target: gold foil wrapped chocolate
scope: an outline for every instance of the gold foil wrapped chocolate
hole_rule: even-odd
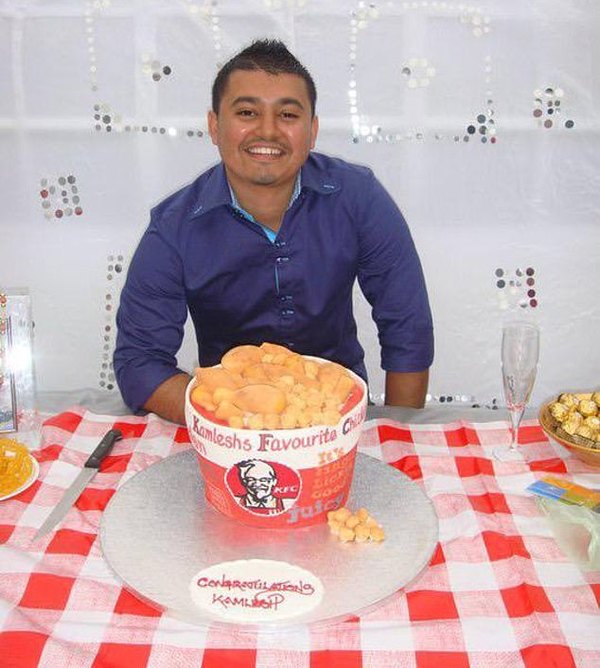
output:
[[[580,402],[576,410],[584,417],[595,416],[598,412],[598,407],[595,402],[590,399],[585,399]]]
[[[599,431],[600,429],[600,419],[599,417],[595,415],[596,416],[590,416],[585,418],[584,420],[584,424],[588,426],[594,431]]]
[[[572,412],[568,417],[561,425],[563,430],[570,435],[574,435],[583,424],[583,417],[577,412]]]
[[[600,441],[600,391],[595,392],[561,393],[556,400],[548,405],[548,410],[554,421],[557,430],[567,435],[577,444],[597,448]]]
[[[595,431],[588,426],[582,423],[582,425],[576,430],[575,435],[592,440],[594,441]]]
[[[558,397],[558,401],[562,404],[568,408],[576,408],[579,403],[579,399],[573,394],[569,393],[563,393]]]
[[[550,412],[554,419],[561,423],[565,421],[569,415],[570,411],[568,407],[563,404],[559,402],[553,402],[549,407]]]

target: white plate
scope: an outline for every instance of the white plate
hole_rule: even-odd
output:
[[[6,500],[11,498],[19,494],[27,489],[37,480],[39,473],[39,465],[36,459],[30,454],[29,455],[33,463],[33,468],[31,473],[27,480],[18,488],[9,494],[0,497],[0,501]]]

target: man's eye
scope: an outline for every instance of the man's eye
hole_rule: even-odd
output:
[[[294,120],[298,118],[298,114],[294,112],[288,111],[282,111],[281,116],[286,120]]]
[[[237,115],[245,117],[251,117],[255,115],[255,111],[248,109],[242,109],[238,110]]]

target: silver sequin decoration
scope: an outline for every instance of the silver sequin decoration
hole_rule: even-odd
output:
[[[218,0],[204,0],[204,2],[197,2],[193,0],[184,0],[190,17],[204,28],[207,26],[210,28],[213,44],[215,51],[217,64],[217,68],[222,67],[222,37],[220,25],[220,20]]]
[[[536,121],[538,127],[547,129],[556,128],[561,124],[562,106],[564,91],[559,87],[549,85],[544,88],[535,89],[534,94],[532,115]],[[575,125],[573,119],[569,119],[564,122],[564,128],[571,129]]]
[[[491,19],[479,8],[471,5],[423,0],[419,1],[377,3],[360,0],[355,9],[350,10],[349,31],[349,68],[348,101],[351,126],[351,141],[356,144],[364,141],[370,144],[383,142],[396,143],[403,141],[423,141],[430,137],[439,140],[451,141],[458,145],[468,144],[472,138],[483,144],[495,144],[497,140],[492,95],[490,89],[486,93],[487,100],[486,108],[478,114],[479,120],[474,123],[474,130],[460,135],[455,132],[446,133],[438,129],[428,131],[417,127],[399,132],[393,132],[381,127],[374,133],[372,128],[377,127],[369,117],[361,113],[357,74],[360,34],[376,19],[380,17],[379,6],[388,8],[396,14],[400,12],[421,12],[435,15],[446,14],[458,16],[461,22],[469,27],[471,35],[478,38],[491,32]],[[429,86],[436,74],[436,68],[427,58],[420,56],[411,58],[398,64],[398,75],[409,89],[425,88]],[[484,63],[484,76],[483,81],[486,86],[490,85],[492,72],[491,57],[487,56]]]
[[[40,181],[41,188],[39,192],[41,199],[41,204],[44,217],[48,220],[57,220],[74,215],[79,216],[83,214],[83,210],[81,203],[80,196],[72,194],[78,192],[76,181],[76,177],[69,173],[67,176],[61,175],[54,180],[49,178],[42,178]]]
[[[106,275],[107,284],[105,290],[103,307],[104,315],[104,322],[100,344],[99,378],[98,383],[99,387],[107,391],[117,390],[112,362],[116,333],[115,319],[121,289],[125,279],[124,262],[124,257],[121,253],[117,255],[111,254],[107,256]]]
[[[538,293],[536,285],[535,270],[531,265],[524,269],[518,266],[511,274],[501,267],[494,270],[494,278],[495,284],[498,289],[499,309],[506,310],[517,307],[522,308],[536,308],[538,305]]]

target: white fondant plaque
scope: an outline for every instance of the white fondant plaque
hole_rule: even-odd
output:
[[[311,572],[289,563],[275,560],[253,559],[224,562],[199,571],[191,580],[190,589],[192,599],[197,606],[231,622],[254,623],[283,620],[301,615],[314,609],[321,601],[323,594],[323,586],[320,580]]]

